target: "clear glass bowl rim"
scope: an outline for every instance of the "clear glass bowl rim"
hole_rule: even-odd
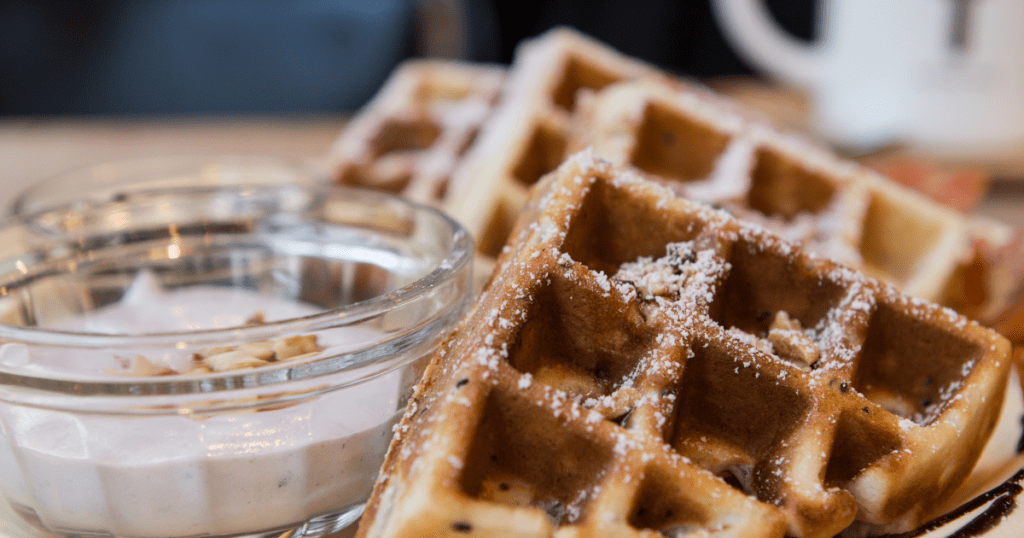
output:
[[[427,216],[428,222],[436,222],[444,233],[451,233],[451,242],[442,259],[422,277],[411,283],[385,294],[352,304],[307,316],[269,322],[262,325],[204,330],[121,335],[76,332],[18,326],[0,323],[0,341],[37,345],[92,349],[101,348],[173,347],[184,339],[191,343],[262,340],[283,334],[291,334],[353,324],[414,302],[463,276],[467,290],[471,287],[469,274],[474,249],[470,235],[458,222],[438,209],[386,193],[353,187],[328,184],[286,184],[237,182],[214,187],[218,191],[225,192],[258,189],[304,191],[334,199],[355,200],[368,207],[389,205],[402,207],[414,214]],[[268,377],[258,372],[267,372],[276,379],[275,370],[289,371],[303,366],[281,366],[253,370],[201,375],[199,379],[218,377],[238,380],[238,388],[265,384],[248,381]],[[351,365],[357,369],[378,362],[390,362],[365,351],[382,346],[416,329],[411,327],[345,355],[366,355],[370,360]],[[88,380],[89,384],[142,386],[168,384],[167,377]],[[12,214],[0,228],[31,228],[33,219],[41,214],[54,211],[58,207],[49,207],[30,214]],[[186,193],[188,186],[175,187],[161,186],[154,189],[162,194]],[[2,373],[4,377],[19,379],[36,378],[32,373]],[[132,183],[124,183],[124,190],[144,193],[147,189],[135,190]],[[468,291],[453,301],[457,304],[466,300]],[[288,166],[287,161],[273,160],[273,164]],[[388,370],[402,365],[398,363],[390,366],[378,365]],[[61,178],[73,175],[73,171],[53,177]],[[26,254],[32,249],[27,244],[21,251]],[[6,381],[0,379],[0,386],[13,384]],[[145,160],[159,163],[167,158]],[[174,376],[187,379],[193,376]]]
[[[293,185],[312,187],[323,184],[327,174],[313,162],[304,160],[261,154],[223,154],[217,155],[184,154],[180,155],[160,155],[100,163],[74,168],[47,177],[18,192],[5,209],[4,214],[7,218],[18,219],[68,206],[82,198],[59,195],[52,201],[47,199],[57,191],[55,187],[77,180],[76,184],[87,180],[91,186],[107,188],[117,186],[132,190],[173,188],[174,184],[158,178],[169,173],[193,173],[208,165],[227,165],[244,167],[248,169],[263,167],[288,173]],[[232,180],[226,183],[222,176],[219,182],[209,186],[269,186],[283,183],[272,181],[257,182]]]

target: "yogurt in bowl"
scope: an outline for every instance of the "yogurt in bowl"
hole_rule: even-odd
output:
[[[325,187],[238,184],[120,191],[116,197],[40,210],[0,229],[0,466],[0,489],[14,511],[38,528],[64,535],[134,537],[324,535],[355,522],[369,493],[395,424],[428,358],[460,318],[469,302],[471,241],[457,224],[438,212],[385,195]]]

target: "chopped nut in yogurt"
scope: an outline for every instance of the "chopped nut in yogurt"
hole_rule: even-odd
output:
[[[243,343],[235,346],[217,346],[198,350],[193,354],[192,361],[187,369],[179,371],[157,364],[140,355],[129,362],[125,361],[124,370],[104,370],[106,374],[134,377],[145,377],[180,374],[185,375],[192,375],[231,371],[259,367],[282,361],[295,361],[310,357],[323,350],[318,344],[316,335],[308,334],[285,337],[278,339]]]

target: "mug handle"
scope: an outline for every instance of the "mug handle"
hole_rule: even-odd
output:
[[[819,76],[823,59],[820,48],[800,42],[780,28],[769,13],[762,0],[711,0],[712,8],[722,30],[739,54],[747,60],[786,82],[805,88],[814,86]]]

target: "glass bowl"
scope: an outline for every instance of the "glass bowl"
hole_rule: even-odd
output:
[[[319,536],[345,528],[357,519],[371,490],[395,425],[430,356],[464,313],[470,300],[472,243],[465,229],[438,211],[383,194],[314,184],[247,182],[243,174],[237,181],[142,183],[82,190],[82,196],[65,196],[67,175],[42,190],[22,196],[14,217],[0,229],[0,490],[14,511],[37,528],[68,536],[155,538],[194,536]],[[241,168],[263,169],[266,163],[250,162]]]

